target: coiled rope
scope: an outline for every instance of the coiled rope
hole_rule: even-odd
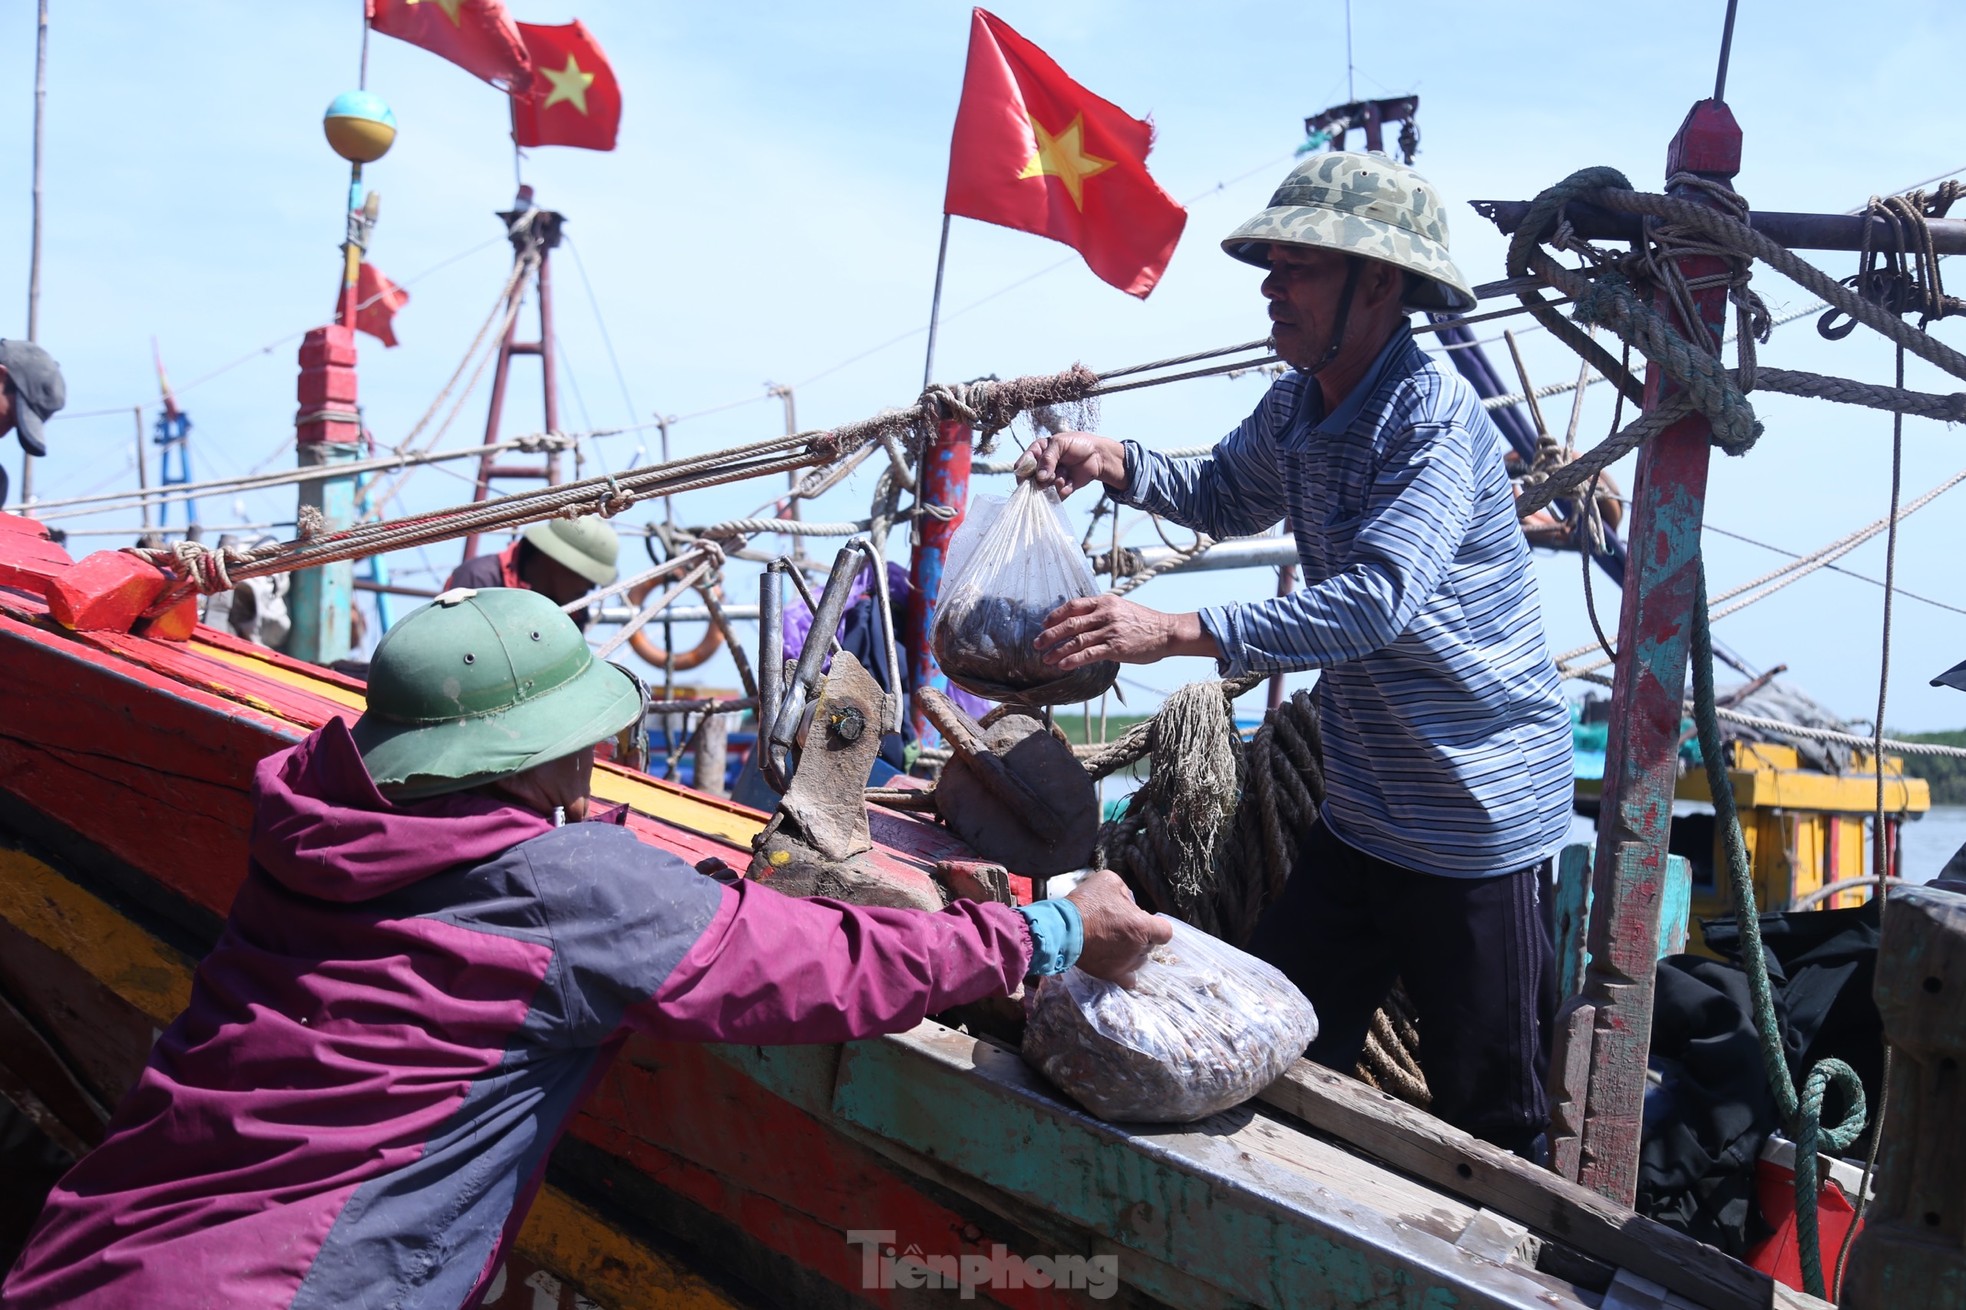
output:
[[[1746,287],[1747,261],[1760,260],[1814,293],[1835,312],[1862,323],[1951,374],[1966,380],[1966,357],[1862,294],[1751,228],[1744,201],[1729,188],[1688,174],[1673,178],[1668,185],[1700,189],[1721,209],[1672,196],[1638,193],[1615,168],[1582,169],[1536,197],[1511,239],[1507,265],[1512,276],[1537,275],[1575,301],[1573,323],[1532,288],[1520,292],[1525,308],[1633,401],[1643,402],[1643,386],[1576,324],[1604,326],[1662,368],[1680,390],[1573,463],[1526,480],[1516,508],[1525,517],[1575,489],[1682,417],[1697,412],[1709,417],[1716,445],[1734,455],[1749,449],[1762,429],[1744,392],[1756,388],[1956,421],[1966,418],[1966,395],[1930,395],[1815,374],[1758,368],[1752,345],[1773,323]],[[1641,295],[1635,277],[1664,288],[1667,300],[1692,324],[1690,291],[1717,283],[1726,285],[1739,313],[1740,368],[1726,370],[1713,349],[1689,340]],[[1657,219],[1646,248],[1627,256],[1612,256],[1576,239],[1561,215],[1572,200]],[[1901,266],[1909,248],[1930,246],[1921,205],[1901,204],[1894,208]],[[1683,279],[1677,261],[1687,253],[1722,258],[1728,271],[1714,279]],[[1916,307],[1947,313],[1946,298],[1936,287],[1936,254],[1919,262],[1920,286],[1931,287]],[[1541,248],[1545,231],[1559,248],[1574,250],[1596,266],[1592,270],[1565,268]]]

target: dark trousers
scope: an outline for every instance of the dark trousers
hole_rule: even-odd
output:
[[[1248,949],[1281,969],[1314,1004],[1320,1027],[1308,1058],[1348,1074],[1357,1064],[1371,1019],[1398,977],[1417,1010],[1421,1061],[1436,1115],[1474,1135],[1515,1151],[1526,1150],[1546,1125],[1547,1030],[1556,1005],[1553,949],[1537,904],[1542,865],[1492,877],[1452,878],[1411,871],[1348,846],[1320,823],[1309,837],[1281,896],[1266,910]]]

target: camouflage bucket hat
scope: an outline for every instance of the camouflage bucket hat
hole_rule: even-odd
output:
[[[1477,303],[1471,289],[1449,255],[1447,215],[1438,192],[1416,172],[1384,155],[1324,151],[1297,164],[1262,211],[1236,229],[1221,243],[1228,254],[1246,263],[1267,267],[1266,248],[1271,242],[1313,247],[1382,260],[1416,275],[1410,284],[1405,304],[1413,310],[1465,311]]]

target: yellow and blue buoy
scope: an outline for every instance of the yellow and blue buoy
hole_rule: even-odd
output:
[[[380,159],[390,148],[396,136],[396,121],[392,111],[382,98],[370,92],[360,90],[341,93],[330,104],[323,118],[324,131],[331,146],[342,158],[359,165]]]

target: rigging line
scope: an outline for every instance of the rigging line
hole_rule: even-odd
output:
[[[1889,846],[1886,818],[1882,748],[1890,666],[1894,587],[1896,574],[1903,464],[1903,414],[1893,412],[1893,438],[1888,521],[1890,525],[1886,537],[1884,587],[1880,644],[1880,666],[1877,710],[1873,723],[1876,746],[1873,752],[1873,770],[1876,780],[1873,862],[1876,873],[1881,877],[1891,873],[1886,864]],[[1896,350],[1896,386],[1903,389],[1905,374],[1905,349],[1901,343]],[[1887,884],[1880,883],[1878,897],[1880,905],[1888,900]]]
[[[1805,559],[1803,555],[1749,536],[1718,527],[1709,522],[1702,529],[1796,560]],[[1895,596],[1912,600],[1960,615],[1966,615],[1966,607],[1958,606],[1894,585]],[[1886,585],[1882,579],[1832,563],[1822,565],[1824,570],[1836,573],[1880,587]]]
[[[290,333],[268,342],[174,389],[174,393],[179,396],[281,346],[305,336],[312,327]],[[507,239],[503,234],[489,239],[439,262],[396,285],[401,289],[417,284],[430,276],[491,246],[504,243]],[[126,415],[133,406],[127,404],[110,408],[59,414],[53,417],[62,420],[92,418],[110,415]],[[380,292],[357,305],[358,311],[375,303],[388,293]]]
[[[958,308],[944,312],[940,319],[944,323],[968,313],[1039,278],[1083,260],[1077,254],[1062,258]],[[794,384],[795,389],[803,388],[880,352],[926,333],[929,327],[924,324],[882,342]],[[1183,200],[1183,205],[1193,205],[1294,157],[1294,153],[1273,159],[1215,184]]]
[[[576,243],[569,237],[565,237],[565,243],[574,256],[574,260],[585,289],[608,356],[619,385],[629,419],[631,423],[640,412],[633,402],[626,376],[619,360],[595,292]]]
[[[1345,0],[1346,51],[1347,91],[1348,102],[1356,102],[1355,83],[1355,67],[1353,51],[1353,28],[1351,0]]]
[[[1709,599],[1712,605],[1745,596],[1743,600],[1712,612],[1710,623],[1769,596],[1854,550],[1886,529],[1892,520],[1880,518],[1821,548]],[[1966,469],[1961,469],[1904,505],[1895,515],[1898,521],[1908,518],[1966,479]],[[1596,648],[1593,642],[1556,656],[1559,673],[1568,677],[1604,667],[1609,661],[1598,661],[1577,671],[1567,667],[1570,661],[1586,655]]]
[[[1728,0],[1722,37],[1717,66],[1713,99],[1717,102],[1725,102],[1725,89],[1731,53],[1731,47],[1734,35],[1738,0]]]

